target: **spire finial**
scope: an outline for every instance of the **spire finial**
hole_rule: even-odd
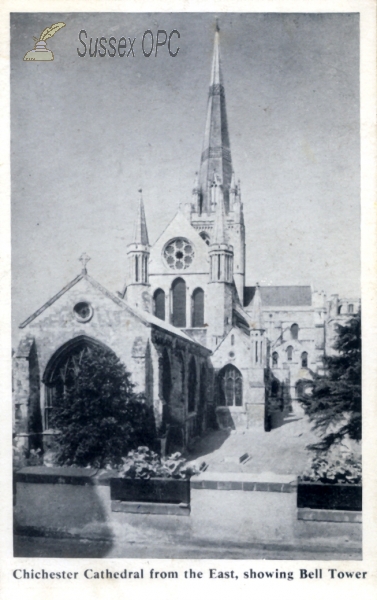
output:
[[[85,252],[80,256],[79,261],[81,262],[82,266],[82,274],[87,274],[87,270],[86,266],[87,264],[91,259]]]

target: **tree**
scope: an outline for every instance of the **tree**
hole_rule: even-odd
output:
[[[361,317],[360,310],[358,315],[350,319],[346,325],[337,325],[337,339],[334,347],[338,355],[324,357],[325,369],[325,375],[315,377],[311,396],[306,395],[300,399],[310,420],[315,423],[313,429],[317,431],[322,439],[319,443],[309,446],[310,449],[322,452],[326,452],[334,445],[348,439],[360,441],[362,433],[361,408]]]
[[[62,384],[57,391],[52,414],[52,425],[57,431],[56,439],[58,448],[56,458],[59,464],[96,467],[101,469],[107,465],[116,467],[122,464],[122,459],[130,450],[142,445],[154,447],[156,438],[154,422],[152,410],[141,397],[134,393],[129,374],[125,367],[113,353],[100,347],[85,347],[75,354],[70,355],[61,371]]]

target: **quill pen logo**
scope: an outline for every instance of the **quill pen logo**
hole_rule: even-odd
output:
[[[39,39],[33,36],[33,38],[35,41],[35,45],[34,49],[26,53],[23,60],[26,61],[50,61],[54,60],[54,56],[52,52],[48,48],[47,50],[46,41],[50,38],[62,28],[65,27],[65,23],[60,22],[45,28],[41,34]]]

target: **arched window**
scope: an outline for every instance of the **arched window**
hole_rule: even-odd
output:
[[[233,333],[231,336],[231,345],[234,345],[235,341],[235,337]]]
[[[135,259],[135,282],[139,282],[139,258],[136,254]]]
[[[279,393],[280,385],[279,386],[279,381],[275,379],[273,379],[271,383],[271,396],[273,397],[277,397]]]
[[[153,297],[154,301],[154,315],[160,319],[165,320],[165,292],[161,289],[157,289],[155,292]]]
[[[197,378],[197,374],[196,365],[194,357],[192,356],[189,364],[188,381],[188,412],[194,412],[196,407],[196,396]]]
[[[81,335],[66,343],[57,350],[50,359],[47,365],[43,378],[46,390],[44,412],[44,428],[47,429],[51,428],[51,418],[56,400],[60,396],[74,389],[80,368],[80,362],[94,349],[100,349],[105,355],[114,356],[114,353],[105,345],[85,335]]]
[[[170,404],[170,400],[172,387],[171,368],[169,356],[167,351],[165,347],[162,356],[159,360],[160,391],[163,401],[162,410],[161,433],[165,433],[167,429],[167,425],[171,422]]]
[[[243,401],[242,397],[243,393],[242,374],[234,365],[227,365],[219,372],[220,394],[220,405],[227,406],[242,406]]]
[[[204,323],[204,292],[200,287],[194,290],[192,297],[192,327],[203,327]]]
[[[353,304],[349,304],[348,307],[348,313],[353,314],[354,310],[354,308]]]
[[[337,314],[340,315],[342,310],[342,305],[339,305],[337,310]]]
[[[164,350],[161,362],[161,379],[162,395],[165,402],[167,404],[169,403],[172,384],[171,375],[171,370],[170,361],[168,353],[166,349]]]
[[[307,368],[308,364],[308,354],[307,352],[303,352],[301,355],[301,366],[305,368]]]
[[[207,371],[206,367],[203,363],[200,370],[199,400],[198,411],[200,416],[199,423],[200,433],[202,433],[205,428],[205,413],[207,394],[206,395],[207,385]]]
[[[275,350],[275,352],[273,352],[272,357],[272,363],[273,367],[277,367],[278,363],[278,354]]]
[[[148,283],[148,258],[145,254],[143,257],[143,281],[144,283]]]
[[[292,346],[288,346],[287,351],[287,359],[288,361],[292,361],[293,355],[293,348]]]
[[[182,354],[178,353],[176,356],[176,362],[177,366],[176,371],[176,387],[178,399],[182,402],[184,402],[185,394],[185,373],[184,362]]]
[[[172,285],[172,324],[177,327],[186,327],[186,286],[185,281],[181,278],[177,278]]]
[[[298,338],[299,328],[298,324],[294,323],[291,327],[290,329],[291,333],[291,339],[297,340]]]
[[[207,370],[204,364],[201,368],[200,371],[200,380],[199,401],[199,405],[201,409],[204,409],[206,403],[207,381]]]

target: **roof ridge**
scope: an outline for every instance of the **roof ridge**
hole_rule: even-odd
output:
[[[37,317],[56,301],[77,283],[82,279],[89,276],[81,273],[77,276],[70,282],[65,286],[56,294],[48,301],[44,304],[24,321],[19,325],[19,328],[23,328],[27,325]]]

